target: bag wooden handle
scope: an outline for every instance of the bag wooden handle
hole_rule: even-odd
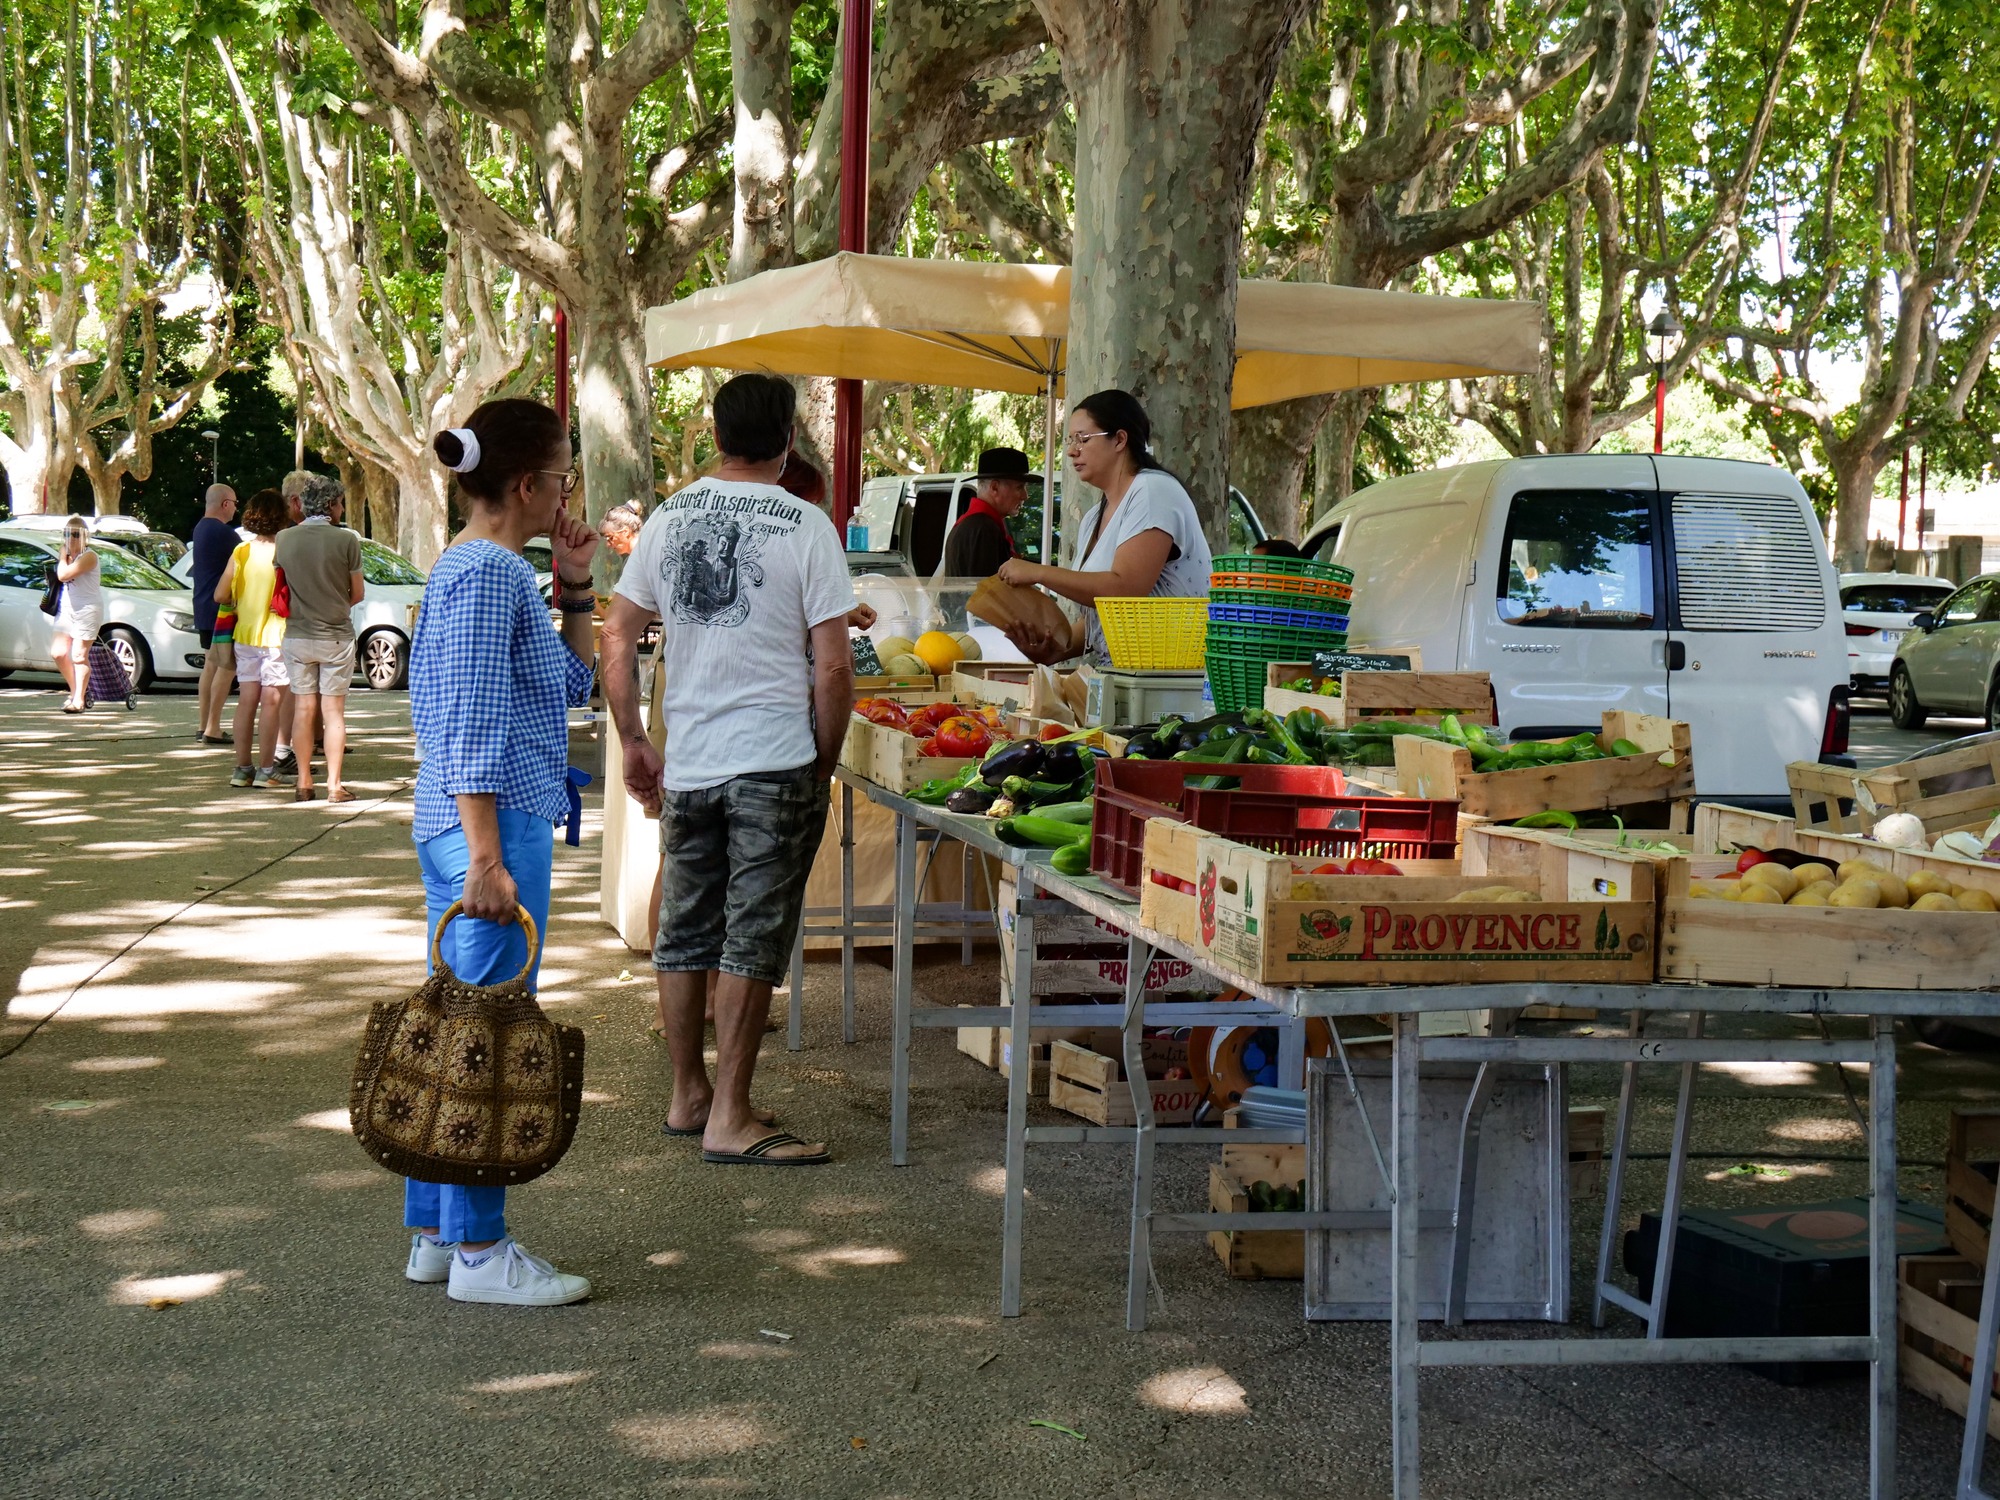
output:
[[[514,977],[522,980],[532,970],[538,956],[540,941],[536,922],[526,908],[517,903],[515,908],[517,920],[524,928],[528,943],[527,958],[521,971]],[[454,918],[464,914],[464,905],[461,899],[452,903],[442,915],[434,932],[431,948],[431,960],[434,968],[443,965],[441,943],[444,930]]]

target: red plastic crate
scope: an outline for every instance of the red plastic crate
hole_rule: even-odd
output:
[[[1454,800],[1348,797],[1343,775],[1334,768],[1106,759],[1098,763],[1091,841],[1091,870],[1107,884],[1136,898],[1142,878],[1145,822],[1156,817],[1186,822],[1252,847],[1302,856],[1352,855],[1363,850],[1383,858],[1450,859],[1456,854],[1458,803]],[[1188,789],[1187,780],[1217,774],[1237,778],[1239,789],[1223,791]]]

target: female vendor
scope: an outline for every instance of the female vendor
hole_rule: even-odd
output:
[[[1013,558],[1001,566],[998,577],[1011,585],[1039,585],[1084,608],[1067,632],[1047,633],[1027,624],[1009,632],[1010,638],[1032,660],[1050,665],[1083,654],[1095,666],[1109,665],[1095,601],[1104,597],[1206,597],[1210,588],[1211,553],[1194,506],[1182,484],[1159,465],[1149,450],[1150,421],[1136,397],[1114,388],[1090,396],[1074,405],[1068,419],[1067,454],[1077,479],[1102,491],[1103,501],[1084,518],[1079,568],[1067,569]]]

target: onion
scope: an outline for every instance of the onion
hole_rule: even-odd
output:
[[[1873,838],[1882,844],[1898,848],[1922,848],[1925,844],[1925,830],[1921,819],[1910,813],[1892,813],[1879,820],[1872,831]]]

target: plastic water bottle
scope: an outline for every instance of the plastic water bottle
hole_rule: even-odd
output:
[[[865,523],[852,519],[848,523],[846,537],[846,549],[850,551],[868,551],[868,528]]]

